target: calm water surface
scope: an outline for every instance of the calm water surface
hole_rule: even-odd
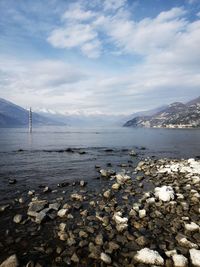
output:
[[[186,158],[200,156],[200,129],[145,129],[123,128],[105,128],[83,129],[63,127],[50,127],[46,128],[38,128],[30,135],[26,129],[0,129],[0,201],[8,198],[19,190],[24,192],[28,190],[36,187],[42,183],[46,185],[56,184],[61,181],[83,179],[90,180],[96,177],[97,173],[94,167],[96,164],[106,168],[107,163],[112,163],[113,168],[117,168],[117,165],[121,163],[127,163],[130,158],[126,149],[135,149],[139,154],[139,158],[149,156],[179,158],[183,157]],[[8,184],[8,177],[16,178],[18,182],[15,187]],[[61,151],[68,148],[76,149],[74,153]],[[85,154],[79,154],[80,150],[86,152]],[[135,159],[133,164],[138,163]],[[140,148],[145,146],[146,150]],[[19,153],[19,149],[24,150]]]

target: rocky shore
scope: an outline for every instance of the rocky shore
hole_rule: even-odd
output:
[[[9,203],[0,206],[1,233],[0,242],[0,267],[11,267],[24,266],[28,267],[69,266],[113,266],[118,267],[167,266],[184,267],[189,266],[200,267],[200,161],[193,159],[182,160],[174,159],[154,159],[148,158],[138,162],[136,167],[131,164],[131,158],[137,158],[136,152],[130,151],[130,162],[121,164],[121,170],[117,171],[111,167],[102,170],[100,166],[94,166],[103,185],[103,186],[92,191],[84,180],[70,184],[66,183],[58,184],[56,188],[43,187],[40,193],[35,190],[30,190],[25,196],[21,196]],[[11,183],[15,184],[14,178]]]

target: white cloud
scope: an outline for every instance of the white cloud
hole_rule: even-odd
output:
[[[70,6],[68,10],[63,14],[62,19],[65,20],[65,19],[70,20],[86,21],[91,19],[96,16],[96,13],[90,10],[84,10],[80,4],[75,4],[71,6]]]
[[[64,16],[65,20],[64,23],[65,25],[54,30],[47,39],[54,46],[60,48],[71,48],[75,47],[79,48],[83,53],[89,57],[96,57],[100,56],[103,50],[101,49],[103,45],[106,51],[107,43],[118,49],[119,53],[147,55],[152,52],[157,52],[170,46],[178,37],[181,32],[185,31],[188,21],[184,17],[186,11],[181,7],[172,8],[170,11],[161,12],[156,18],[145,18],[139,21],[134,21],[131,17],[131,13],[126,8],[125,1],[118,1],[113,4],[113,0],[103,2],[102,9],[95,13],[89,10],[85,11],[75,4],[70,6],[70,10],[66,11]],[[114,14],[107,12],[108,7],[113,5],[121,8],[114,13]],[[103,39],[101,38],[103,34]]]
[[[86,43],[90,41],[93,41],[97,36],[97,34],[90,25],[80,24],[76,24],[74,25],[72,24],[68,25],[64,28],[57,29],[52,32],[48,39],[49,42],[56,47],[63,48],[71,48],[79,46],[81,46]]]
[[[66,49],[79,49],[82,54],[90,58],[99,58],[104,52],[107,60],[113,60],[116,67],[108,71],[110,62],[105,62],[104,59],[94,61],[83,67],[69,65],[61,61],[47,60],[30,62],[2,60],[0,64],[0,74],[1,94],[19,104],[37,107],[44,107],[61,111],[93,113],[97,112],[106,113],[126,113],[138,110],[152,108],[178,99],[184,97],[190,98],[199,94],[200,82],[200,51],[199,47],[200,39],[200,21],[198,17],[193,21],[188,21],[186,10],[182,7],[177,7],[161,13],[154,17],[149,17],[139,20],[135,20],[126,7],[127,3],[123,1],[116,1],[115,10],[104,6],[110,2],[96,0],[99,9],[88,9],[84,6],[85,0],[78,5],[71,4],[70,11],[65,11],[61,19],[61,26],[57,26],[49,35],[48,40],[54,47]],[[123,55],[131,56],[127,61],[130,67],[117,68],[124,60]],[[134,62],[136,55],[143,60]],[[118,55],[114,59],[114,54]],[[102,70],[105,65],[106,70]]]

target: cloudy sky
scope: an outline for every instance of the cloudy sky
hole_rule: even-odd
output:
[[[125,114],[148,109],[175,101],[186,101],[200,95],[200,0],[81,0],[0,0],[0,97],[10,100],[26,108],[30,106],[34,109],[45,108],[62,112],[76,113],[75,112],[115,114]]]

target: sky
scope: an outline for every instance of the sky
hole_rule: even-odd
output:
[[[177,101],[187,101],[200,95],[200,0],[72,0],[0,0],[0,97],[7,99],[25,108],[31,107],[35,110],[44,109],[70,114],[130,114],[137,111],[150,109]]]

